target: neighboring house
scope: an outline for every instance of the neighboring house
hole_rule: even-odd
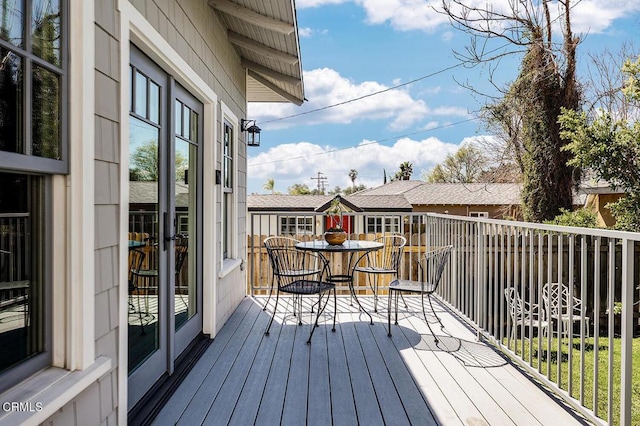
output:
[[[385,185],[359,192],[358,195],[403,195],[411,205],[414,212],[432,212],[475,217],[502,218],[518,218],[520,214],[520,185],[513,183],[430,183],[408,180],[410,181],[393,181]]]
[[[405,181],[399,180],[378,187],[364,190],[345,197],[338,196],[345,212],[344,227],[347,232],[358,233],[404,232],[402,213],[433,212],[476,217],[501,218],[510,217],[519,217],[520,189],[519,184],[433,184],[420,181]],[[326,212],[335,196],[313,195],[268,195],[250,194],[247,200],[250,227],[248,231],[250,235],[292,234],[307,235],[321,235],[333,222],[330,218],[314,215],[319,212]]]
[[[607,204],[616,202],[625,195],[623,190],[614,190],[608,182],[600,181],[595,182],[584,182],[579,188],[578,192],[582,201],[581,205],[586,209],[595,212],[598,222],[598,226],[605,227],[613,227],[616,221],[607,206]]]
[[[69,425],[125,424],[149,414],[209,338],[215,335],[245,296],[246,216],[246,117],[248,101],[303,103],[304,93],[294,0],[171,0],[53,1],[26,0],[0,3],[0,89],[0,346],[0,425],[36,424]],[[140,265],[131,262],[138,254],[143,261]]]

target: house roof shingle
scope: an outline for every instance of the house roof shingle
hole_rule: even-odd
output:
[[[471,183],[467,184],[453,183],[424,183],[417,185],[403,194],[411,205],[519,205],[521,188],[520,184],[510,183]]]

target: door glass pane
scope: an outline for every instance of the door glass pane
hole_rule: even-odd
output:
[[[32,7],[32,21],[31,25],[32,37],[32,48],[34,54],[54,65],[59,66],[61,57],[60,48],[60,31],[61,27],[60,22],[60,4],[58,0],[33,0]]]
[[[159,124],[160,116],[160,87],[152,81],[149,81],[149,120],[154,123]]]
[[[159,348],[159,319],[162,312],[159,306],[159,255],[159,229],[158,198],[159,200],[158,160],[159,129],[134,117],[130,117],[129,212],[129,259],[128,268],[129,288],[128,303],[129,373],[134,370]]]
[[[0,373],[44,350],[44,298],[42,262],[43,254],[43,197],[42,178],[22,174],[0,173],[0,346]],[[0,384],[0,391],[4,387]]]
[[[147,79],[144,75],[139,72],[136,72],[135,77],[134,110],[133,108],[133,112],[142,117],[147,118]]]
[[[177,238],[175,242],[175,328],[178,329],[197,313],[196,251],[198,234],[196,230],[197,214],[197,201],[196,197],[197,191],[197,146],[189,141],[176,136],[175,141],[175,163],[176,171],[175,194],[175,218]],[[186,111],[189,108],[182,106]],[[187,113],[182,116],[187,117]]]
[[[60,126],[61,100],[60,77],[54,73],[34,64],[32,78],[32,155],[54,159],[61,159],[61,141]]]
[[[0,55],[6,59],[4,66],[0,71],[0,92],[2,96],[0,100],[0,151],[6,151],[20,153],[24,153],[24,148],[22,142],[22,128],[23,118],[22,111],[23,107],[22,80],[22,62],[18,56],[5,49],[0,48]]]
[[[3,1],[0,5],[0,37],[18,47],[23,47],[23,34],[24,12],[24,2],[21,0],[15,0],[11,1]]]

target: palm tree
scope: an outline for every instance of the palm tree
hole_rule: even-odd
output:
[[[266,183],[263,185],[263,189],[268,190],[266,191],[271,191],[271,194],[274,194],[275,183],[274,179],[267,179]]]
[[[400,168],[399,172],[397,174],[398,179],[401,180],[410,180],[413,171],[412,168],[412,163],[406,161],[402,163],[401,163],[399,168]]]
[[[355,190],[355,181],[357,178],[358,174],[357,170],[353,169],[351,169],[348,174],[349,177],[352,182],[352,189]]]

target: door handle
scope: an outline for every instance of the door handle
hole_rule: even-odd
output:
[[[168,244],[170,241],[174,241],[177,239],[177,235],[174,235],[171,229],[171,225],[169,223],[168,216],[169,218],[168,212],[164,212],[163,214],[164,230],[164,250],[166,251],[168,248]]]

